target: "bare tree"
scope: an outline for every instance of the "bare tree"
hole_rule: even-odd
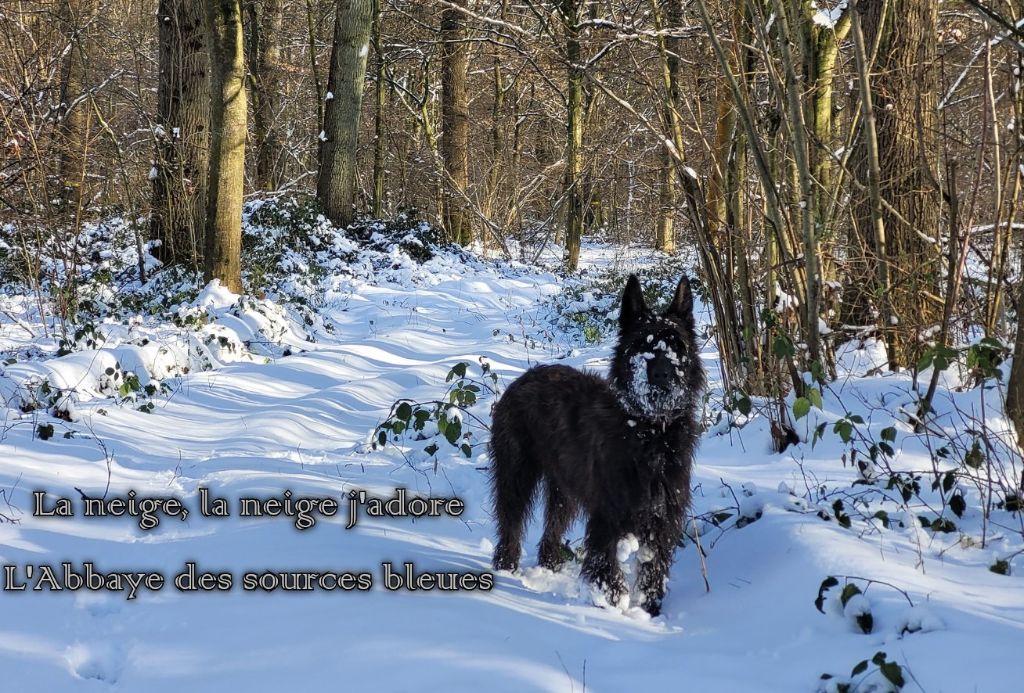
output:
[[[444,196],[443,224],[451,240],[464,246],[472,243],[474,235],[470,215],[462,198],[468,190],[469,104],[467,89],[468,49],[466,38],[465,16],[462,10],[466,7],[466,0],[457,0],[443,10],[441,18],[442,58],[442,87],[441,152],[445,171],[454,190],[446,190]]]
[[[283,144],[279,129],[283,83],[280,62],[280,47],[282,28],[283,0],[245,0],[246,22],[246,55],[251,79],[249,93],[252,101],[256,187],[261,190],[274,191],[280,186],[284,161]]]
[[[186,263],[197,269],[202,266],[202,257],[209,151],[210,95],[209,57],[202,0],[161,0],[157,15],[159,39],[159,71],[157,105],[156,151],[152,173],[153,191],[150,236],[161,243],[155,252],[165,264]]]
[[[241,217],[243,197],[247,111],[241,0],[206,0],[206,25],[211,47],[212,71],[211,146],[207,195],[205,262],[205,281],[217,279],[230,290],[239,293],[243,290],[241,278]]]
[[[353,221],[356,186],[356,160],[360,113],[373,13],[373,0],[337,0],[333,43],[323,130],[320,135],[320,164],[317,188],[317,195],[326,216],[337,225],[346,226]]]

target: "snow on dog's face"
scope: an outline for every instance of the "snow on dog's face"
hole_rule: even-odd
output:
[[[611,374],[612,383],[628,411],[652,420],[674,419],[693,405],[703,383],[703,374],[697,351],[693,314],[693,298],[688,280],[684,275],[678,286],[672,302],[662,314],[655,314],[646,307],[638,279],[631,274],[624,290],[619,320],[620,332]]]

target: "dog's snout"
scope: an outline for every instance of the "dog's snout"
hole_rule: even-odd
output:
[[[651,385],[664,389],[670,389],[674,379],[674,366],[669,359],[662,355],[659,355],[648,362],[648,380]]]

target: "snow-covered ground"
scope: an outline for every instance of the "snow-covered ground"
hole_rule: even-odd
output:
[[[893,410],[911,407],[908,376],[859,377],[872,363],[871,349],[841,354],[842,376],[798,425],[807,442],[773,454],[765,418],[724,418],[710,426],[697,456],[694,496],[710,591],[693,542],[678,550],[662,617],[596,607],[574,564],[558,575],[536,567],[537,522],[531,525],[522,575],[496,574],[493,590],[385,590],[381,563],[413,563],[417,572],[487,573],[494,531],[486,482],[486,431],[492,399],[482,357],[504,386],[532,364],[558,359],[575,366],[605,369],[612,337],[591,331],[591,345],[549,321],[551,304],[564,290],[563,280],[549,271],[438,256],[426,263],[337,277],[316,307],[320,322],[303,335],[270,301],[238,307],[235,297],[213,287],[181,307],[182,315],[202,315],[189,330],[151,321],[105,328],[111,347],[77,349],[68,356],[32,355],[28,345],[48,343],[40,326],[17,317],[29,307],[8,296],[0,321],[0,350],[28,355],[0,370],[0,423],[0,565],[13,566],[29,592],[0,591],[0,687],[1,691],[354,690],[397,691],[812,691],[849,681],[855,664],[869,660],[849,691],[888,690],[876,653],[901,666],[906,690],[951,693],[1020,690],[1019,654],[1024,643],[1024,596],[1020,513],[997,508],[983,524],[977,490],[964,478],[954,482],[967,503],[960,518],[929,488],[936,463],[956,468],[928,451],[929,440],[897,422],[890,468],[921,472],[922,497],[902,506],[883,485],[851,485],[861,476],[833,425],[847,414],[864,417],[853,435],[889,441]],[[462,379],[445,380],[459,362],[469,363],[465,385],[479,384],[479,401],[461,419],[469,457],[440,437],[434,457],[409,437],[375,450],[374,432],[398,400],[436,401]],[[156,571],[168,577],[163,589],[126,592],[32,591],[24,567],[87,561],[101,571]],[[401,486],[419,495],[464,499],[461,517],[367,518],[346,530],[349,492],[357,489],[387,499]],[[82,518],[82,497],[123,496],[131,489],[140,497],[180,497],[191,512],[186,520],[164,517],[158,528],[144,531],[135,517]],[[267,571],[370,572],[370,591],[246,592],[242,575]],[[238,518],[238,498],[281,498],[286,489],[297,497],[335,498],[343,511],[300,531],[293,517]],[[998,411],[995,390],[943,388],[938,396],[938,430],[969,429],[952,418],[953,408]],[[170,583],[189,561],[201,572],[233,573],[232,589],[183,593]],[[596,245],[587,247],[584,262],[593,268],[644,268],[651,259]],[[33,517],[33,490],[72,499],[75,518]],[[230,502],[230,518],[203,517],[198,489]],[[949,518],[957,528],[949,533],[923,528],[918,515]],[[711,343],[703,356],[713,382],[719,374]],[[602,299],[562,296],[569,311]],[[830,575],[838,579],[816,609],[819,589]],[[988,570],[999,559],[1009,559],[1009,577]],[[818,421],[829,423],[820,441],[810,444]],[[574,549],[582,536],[579,523],[571,534]],[[259,347],[274,325],[273,346]]]

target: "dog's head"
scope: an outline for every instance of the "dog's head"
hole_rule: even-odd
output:
[[[612,367],[611,380],[627,408],[639,415],[656,420],[673,419],[692,409],[703,386],[704,376],[698,353],[693,311],[693,298],[688,278],[682,276],[670,305],[661,313],[655,313],[646,306],[639,281],[635,275],[630,275],[623,292],[619,320],[619,338]]]

